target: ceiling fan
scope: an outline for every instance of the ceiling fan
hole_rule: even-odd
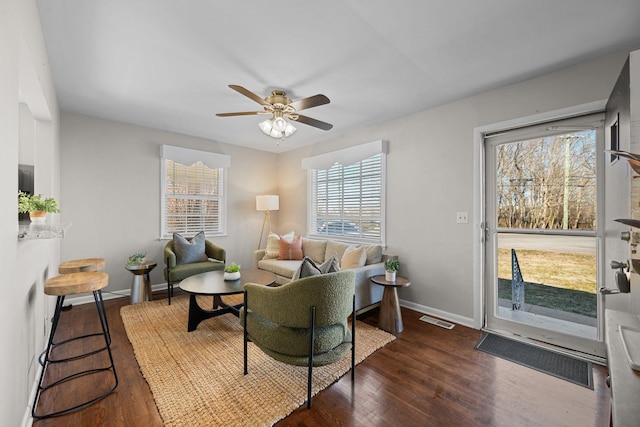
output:
[[[330,130],[333,126],[332,124],[299,114],[297,112],[310,108],[330,103],[330,100],[325,95],[319,94],[309,97],[293,101],[287,96],[285,91],[279,90],[273,90],[269,96],[262,98],[243,87],[238,85],[229,85],[230,88],[262,105],[264,111],[255,111],[224,113],[218,113],[217,116],[222,117],[253,115],[271,114],[271,118],[264,121],[259,124],[260,129],[266,134],[272,137],[283,139],[293,134],[297,129],[289,123],[286,119],[318,128],[324,130]]]

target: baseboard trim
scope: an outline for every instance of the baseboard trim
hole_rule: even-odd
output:
[[[418,304],[405,300],[399,300],[401,306],[418,312],[432,316],[471,328],[475,329],[473,319],[461,316],[440,310],[430,307]]]

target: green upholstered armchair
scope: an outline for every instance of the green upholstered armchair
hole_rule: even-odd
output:
[[[205,252],[208,257],[217,261],[203,261],[185,264],[176,264],[176,255],[173,249],[173,241],[171,240],[165,245],[164,252],[165,267],[164,272],[164,276],[167,281],[168,291],[168,304],[171,305],[171,297],[173,293],[173,285],[188,277],[201,273],[218,270],[224,270],[226,259],[226,251],[209,241],[205,239]]]
[[[248,374],[247,342],[251,341],[269,356],[279,361],[293,365],[308,366],[307,399],[307,407],[311,408],[311,397],[313,366],[322,366],[341,360],[351,349],[351,375],[353,381],[355,369],[355,321],[350,332],[348,325],[348,316],[355,318],[355,275],[352,270],[338,272],[308,277],[292,281],[279,287],[268,287],[250,283],[245,285],[245,304],[240,313],[240,320],[244,326],[244,374]]]

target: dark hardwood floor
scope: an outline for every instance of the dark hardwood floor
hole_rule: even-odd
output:
[[[355,384],[348,374],[314,397],[312,409],[301,408],[275,425],[305,427],[328,426],[607,426],[609,422],[609,390],[605,383],[607,368],[595,365],[593,373],[595,388],[591,390],[481,352],[473,349],[481,337],[480,331],[457,325],[451,331],[420,321],[421,314],[402,308],[405,329],[394,342],[377,351],[356,367]],[[147,383],[142,377],[119,315],[120,306],[128,304],[128,298],[105,301],[112,337],[112,350],[119,379],[118,389],[106,398],[80,411],[67,415],[35,421],[34,426],[163,426]],[[71,311],[63,313],[60,327],[65,334],[82,332],[94,323],[96,307],[87,304],[73,307]],[[38,406],[45,409],[70,397],[87,395],[97,388],[96,383],[79,382],[54,395],[44,395]],[[376,326],[378,313],[374,310],[360,319]],[[158,293],[156,299],[165,297]]]

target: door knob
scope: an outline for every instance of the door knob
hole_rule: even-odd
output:
[[[621,271],[628,270],[629,266],[630,265],[626,262],[622,261],[618,261],[612,260],[610,265],[612,269],[620,269]]]

